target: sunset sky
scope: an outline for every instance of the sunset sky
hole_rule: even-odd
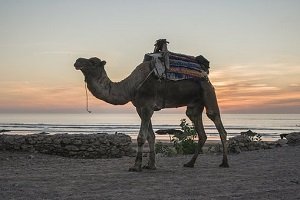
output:
[[[109,77],[114,81],[121,81],[141,62],[145,53],[152,52],[155,40],[165,38],[170,42],[169,47],[170,51],[194,55],[204,55],[211,63],[210,78],[216,89],[220,107],[223,113],[300,113],[300,0],[253,0],[249,1],[235,0],[222,1],[214,0],[210,1],[194,0],[187,1],[177,0],[152,1],[138,0],[119,1],[115,0],[106,1],[96,0],[0,0],[0,113],[13,112],[85,112],[85,95],[83,75],[74,69],[73,64],[78,57],[98,57],[107,61],[106,68]],[[135,110],[131,104],[123,106],[112,106],[96,99],[89,93],[91,111],[97,112],[130,112]]]

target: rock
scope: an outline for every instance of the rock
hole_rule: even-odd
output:
[[[47,135],[51,133],[49,133],[44,131],[37,134],[43,135]]]
[[[251,142],[251,139],[245,135],[239,135],[235,136],[229,139],[229,142],[231,140],[232,141],[233,140],[239,143],[247,143]]]
[[[280,138],[282,139],[287,138],[285,137],[289,134],[280,134]]]
[[[245,135],[251,137],[253,137],[257,135],[257,133],[250,130],[249,130],[245,132],[241,132],[241,135]]]
[[[222,148],[220,144],[216,144],[209,146],[207,151],[210,153],[221,153],[222,152]]]
[[[92,152],[96,150],[94,149],[96,148],[91,147],[87,148],[87,150],[88,152]]]
[[[68,145],[64,147],[66,148],[65,149],[68,151],[79,151],[79,148],[74,145]]]
[[[180,130],[174,129],[159,129],[161,130],[157,130],[155,133],[159,135],[168,135],[166,134],[173,135],[178,134],[182,134],[184,133]]]
[[[73,157],[76,158],[118,158],[124,156],[131,156],[134,151],[131,145],[132,144],[131,139],[132,138],[127,135],[119,133],[114,135],[104,134],[76,134],[70,135],[66,134],[48,135],[42,135],[38,134],[30,135],[0,135],[0,150],[10,150],[23,151],[36,152],[50,154]]]
[[[233,137],[228,140],[228,151],[231,153],[239,153],[243,151],[251,151],[263,149],[269,149],[271,148],[269,144],[265,142],[261,141],[252,140],[250,137],[254,137],[252,135],[248,135],[246,134],[250,134],[250,130],[246,132],[243,132],[243,134]],[[253,133],[252,130],[251,133]],[[257,135],[256,132],[255,134]]]
[[[25,151],[32,151],[33,149],[33,145],[28,144],[25,144],[21,145],[21,148],[19,148]]]
[[[272,143],[268,143],[264,142],[262,144],[262,148],[265,149],[272,149],[273,147]]]
[[[32,145],[36,143],[36,138],[34,137],[28,137],[26,140],[27,143]]]
[[[288,140],[284,139],[280,139],[276,141],[275,140],[275,145],[276,147],[280,147],[289,146],[287,144]]]
[[[56,145],[60,145],[61,143],[61,139],[57,138],[55,138],[54,140],[53,138],[53,143]]]
[[[82,143],[83,142],[79,139],[77,139],[73,141],[73,144],[77,145],[81,145]]]
[[[7,136],[3,138],[3,141],[4,143],[13,145],[15,142],[15,137],[14,137],[11,135],[5,135]],[[4,134],[3,136],[5,136]]]
[[[252,145],[251,144],[248,148],[249,151],[252,151],[256,150],[254,146]]]
[[[10,130],[2,129],[1,131],[0,129],[0,133],[9,132],[10,132]]]
[[[242,152],[241,148],[238,147],[240,146],[235,146],[234,151],[235,149],[235,153],[241,153]]]
[[[293,132],[289,134],[286,136],[286,138],[288,142],[286,143],[289,145],[300,145],[300,132]]]
[[[63,140],[62,138],[62,143],[67,145],[68,144],[72,143],[71,142],[70,138],[64,138]]]

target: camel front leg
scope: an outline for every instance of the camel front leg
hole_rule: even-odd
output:
[[[129,171],[134,171],[138,172],[142,171],[142,165],[143,149],[144,145],[149,134],[149,125],[151,122],[151,118],[153,114],[153,110],[146,108],[137,108],[137,111],[141,119],[141,124],[139,133],[137,139],[138,149],[136,158],[134,166],[129,169]]]
[[[153,130],[151,121],[150,121],[148,129],[148,135],[147,139],[149,146],[150,151],[149,154],[149,159],[148,164],[143,167],[145,169],[149,169],[154,170],[156,169],[155,158],[156,153],[155,152],[155,134]]]

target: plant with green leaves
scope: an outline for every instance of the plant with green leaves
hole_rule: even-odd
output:
[[[258,142],[262,141],[262,135],[259,134],[250,130],[243,132],[241,132],[241,136],[242,135],[247,138],[248,138],[252,141],[258,141]]]
[[[256,141],[261,142],[262,140],[262,135],[258,134],[257,134],[254,139]]]
[[[157,142],[155,145],[155,152],[158,154],[159,153],[163,155],[163,156],[170,157],[175,156],[177,153],[174,147],[171,146],[167,144],[165,144],[161,142]]]
[[[186,119],[181,119],[181,121],[180,126],[182,131],[183,132],[174,134],[172,138],[172,141],[176,150],[179,154],[192,154],[194,153],[197,146],[197,145],[195,142],[196,136],[197,138],[197,133],[193,125],[189,125],[189,123],[187,123]]]

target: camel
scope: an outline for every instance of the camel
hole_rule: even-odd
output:
[[[74,65],[77,70],[81,70],[85,78],[89,91],[97,98],[113,105],[123,105],[130,102],[134,105],[141,120],[140,130],[137,139],[137,145],[138,145],[136,158],[133,166],[128,170],[139,172],[143,169],[156,169],[155,158],[155,135],[152,127],[151,118],[154,112],[166,108],[175,108],[185,106],[187,107],[186,112],[187,117],[191,120],[194,125],[198,135],[198,145],[195,152],[190,161],[183,165],[186,167],[193,167],[200,151],[205,143],[207,139],[202,120],[202,113],[205,107],[207,116],[213,121],[219,133],[222,142],[223,150],[223,160],[219,167],[228,167],[227,150],[226,140],[227,134],[224,128],[221,120],[220,113],[214,88],[209,79],[201,80],[197,81],[188,79],[179,81],[161,80],[153,75],[153,66],[151,61],[145,61],[138,65],[128,77],[119,82],[112,82],[109,78],[104,68],[105,61],[95,57],[89,59],[83,58],[78,58]],[[148,141],[150,151],[149,154],[149,160],[146,165],[142,167],[143,147],[146,141]]]

